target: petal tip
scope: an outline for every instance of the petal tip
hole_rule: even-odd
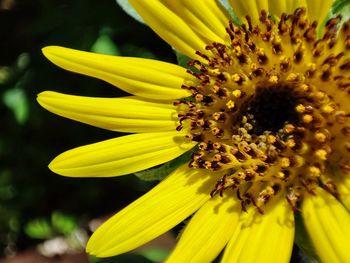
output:
[[[64,47],[56,46],[52,45],[50,46],[46,46],[41,49],[42,53],[47,57],[49,55],[56,53],[58,50],[63,49],[64,49]]]
[[[41,49],[43,54],[48,60],[57,65],[57,59],[61,57],[69,57],[69,56],[73,50],[73,49],[63,47],[59,46],[47,46]]]
[[[44,99],[51,93],[53,92],[47,91],[42,91],[44,92],[39,92],[41,93],[37,94],[37,98],[36,99],[40,104],[40,100],[41,102],[43,98]]]
[[[101,250],[101,246],[99,246],[97,240],[96,242],[95,234],[94,232],[88,241],[85,248],[85,251],[90,255],[101,258],[106,257],[107,257]]]
[[[37,95],[36,99],[37,101],[41,106],[42,99],[44,94],[43,93],[45,92],[42,92],[38,94]]]
[[[62,168],[60,168],[60,162],[57,162],[57,157],[55,158],[49,163],[48,168],[53,172],[56,174],[63,176],[70,176],[62,172]]]
[[[57,170],[54,163],[54,160],[50,162],[48,166],[48,167],[52,172],[57,173],[56,170]]]
[[[47,46],[41,49],[41,50],[43,54],[46,58],[50,59],[51,56],[54,52],[57,47],[58,46]]]
[[[86,253],[88,253],[90,255],[97,256],[96,253],[95,249],[94,251],[92,244],[91,246],[92,241],[91,243],[91,238],[90,238],[87,243],[85,249]]]

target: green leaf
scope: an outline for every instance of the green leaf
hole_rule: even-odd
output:
[[[336,1],[335,1],[332,7],[332,14],[336,15],[340,14],[343,18],[345,20],[349,19],[350,17],[350,0],[338,0]]]
[[[223,6],[228,12],[228,13],[231,17],[233,22],[237,25],[240,25],[241,23],[238,17],[234,11],[232,7],[228,1],[229,0],[219,0]]]
[[[5,84],[8,80],[10,77],[12,73],[12,71],[10,67],[2,66],[0,68],[0,84]]]
[[[149,50],[140,46],[134,45],[130,43],[126,44],[128,45],[124,45],[120,47],[120,48],[122,52],[123,56],[142,57],[142,58],[157,59],[157,57]]]
[[[228,0],[219,0],[223,6],[227,9],[230,8],[230,4],[229,4]]]
[[[194,150],[191,150],[178,157],[177,158],[159,166],[135,173],[136,176],[140,179],[146,181],[160,181],[177,168],[183,164],[184,164],[190,160],[191,154],[192,154]]]
[[[191,60],[192,59],[187,56],[178,51],[175,51],[177,59],[177,61],[178,65],[179,65],[185,68],[189,68],[188,64],[189,60],[190,62]]]
[[[23,89],[19,88],[15,87],[17,88],[10,89],[5,92],[3,96],[3,103],[11,110],[15,116],[16,119],[19,124],[24,124],[27,120],[29,111],[27,98],[25,93]]]
[[[19,55],[16,62],[16,66],[17,70],[24,70],[29,67],[30,61],[30,57],[28,53],[23,53]]]
[[[152,261],[153,262],[164,262],[164,261],[167,257],[169,255],[169,251],[163,249],[157,248],[148,248],[150,249],[146,249],[139,252],[139,254]]]
[[[176,58],[177,56],[177,61],[178,65],[179,65],[185,68],[189,69],[193,72],[199,73],[201,72],[197,69],[188,65],[188,64],[192,59],[189,57],[176,50],[175,49]]]
[[[7,200],[12,199],[15,195],[16,194],[15,191],[14,187],[11,185],[0,185],[0,200]]]
[[[136,11],[130,4],[128,1],[129,0],[116,0],[117,4],[130,16],[132,17],[139,22],[145,24],[145,23],[141,17]]]
[[[52,225],[56,231],[62,234],[66,235],[70,234],[77,228],[77,224],[75,218],[71,216],[58,212],[54,212],[51,217],[51,221]]]
[[[94,44],[92,45],[91,50],[92,52],[110,55],[120,55],[120,51],[119,50],[111,38],[108,33],[102,33],[96,40]]]
[[[295,216],[295,242],[300,249],[302,253],[302,257],[304,261],[304,262],[311,263],[316,263],[321,261],[318,258],[317,254],[314,249],[307,233],[300,213],[296,213]]]
[[[16,216],[12,216],[8,221],[9,228],[14,232],[19,232],[19,231],[21,228],[21,226],[17,217]]]
[[[318,35],[319,38],[321,38],[323,34],[324,28],[326,24],[329,19],[338,15],[341,15],[343,19],[342,20],[339,26],[340,28],[341,26],[341,24],[350,18],[350,0],[336,0],[333,4],[331,9],[325,19],[320,23],[317,35]]]
[[[241,25],[242,23],[240,19],[239,19],[237,15],[234,11],[232,7],[230,6],[227,10],[232,19],[233,23],[236,25]]]
[[[30,221],[25,227],[25,232],[29,237],[37,239],[47,239],[52,237],[54,232],[51,227],[49,222],[45,219],[35,219],[37,220]]]

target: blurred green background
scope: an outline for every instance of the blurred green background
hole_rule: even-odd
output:
[[[45,59],[41,52],[41,48],[50,45],[58,45],[88,51],[116,55],[150,58],[176,63],[176,56],[173,50],[148,27],[128,16],[114,0],[0,0],[0,115],[1,119],[0,142],[0,263],[42,263],[61,262],[70,263],[161,262],[175,243],[175,234],[168,233],[151,244],[128,254],[108,259],[98,259],[87,256],[84,252],[84,244],[91,233],[101,222],[151,188],[155,183],[142,181],[133,175],[116,178],[96,179],[65,178],[54,174],[47,168],[48,163],[61,152],[79,146],[119,136],[120,134],[92,127],[53,115],[40,107],[36,101],[37,94],[46,89],[76,95],[109,97],[123,96],[127,94],[99,80],[65,71],[55,66]],[[335,14],[342,13],[344,17],[349,18],[350,0],[338,0],[331,11]],[[308,262],[296,247],[293,252],[292,262]],[[174,230],[181,229],[182,225]]]
[[[95,79],[68,72],[56,67],[43,57],[41,48],[48,45],[57,45],[89,51],[118,55],[154,58],[165,61],[176,62],[176,57],[170,47],[148,28],[130,17],[120,8],[114,0],[73,0],[0,0],[0,109],[1,115],[0,144],[0,248],[1,262],[25,262],[19,256],[24,254],[33,260],[27,262],[40,262],[45,259],[33,254],[39,253],[35,249],[39,244],[39,252],[61,262],[65,259],[65,254],[80,253],[84,242],[90,233],[95,218],[106,218],[139,196],[154,184],[138,180],[134,175],[116,178],[102,179],[78,179],[61,177],[52,173],[47,167],[50,160],[60,153],[74,147],[114,137],[116,133],[95,128],[59,117],[45,111],[36,103],[36,95],[43,90],[53,90],[69,94],[110,97],[126,95],[115,87]],[[167,252],[156,247],[141,253],[118,257],[114,259],[98,261],[90,258],[91,262],[145,262],[161,260]],[[68,262],[88,262],[86,256],[80,256],[79,261],[75,258]],[[54,250],[61,246],[61,251]],[[50,243],[55,247],[50,249]]]

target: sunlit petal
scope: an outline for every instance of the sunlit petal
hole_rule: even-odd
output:
[[[343,207],[341,203],[330,194],[321,188],[318,188],[315,195],[310,194],[305,197],[302,206],[302,214],[306,228],[319,257],[321,258],[322,262],[350,262],[350,255],[348,249],[350,241],[350,216],[348,211]]]
[[[185,23],[177,14],[161,1],[149,1],[129,0],[130,3],[142,17],[147,24],[160,36],[172,46],[177,50],[187,55],[187,56],[194,57],[196,51],[198,50],[205,53],[206,52],[205,48],[206,44],[198,35],[197,33],[192,30],[190,26]]]
[[[173,64],[148,59],[112,56],[82,51],[56,46],[43,47],[43,54],[53,63],[67,70],[98,78],[108,82],[132,94],[147,98],[162,100],[176,99],[189,96],[191,94],[186,90],[180,88],[186,79],[191,79],[191,77],[184,68]]]
[[[176,1],[170,0],[161,0],[162,3],[172,11],[186,23],[204,42],[208,44],[214,42],[220,42],[224,43],[227,37],[227,33],[225,29],[229,23],[229,16],[224,8],[220,4],[217,0],[194,1],[192,0],[180,0]]]
[[[131,250],[149,241],[167,231],[188,217],[206,202],[210,198],[209,191],[217,177],[210,175],[208,172],[189,169],[186,165],[179,168],[159,184],[146,194],[115,215],[102,225],[92,236],[87,245],[87,251],[91,254],[101,257],[106,257],[123,253]]]
[[[173,131],[176,127],[177,113],[171,102],[162,103],[150,100],[146,101],[137,97],[111,98],[100,98],[77,96],[63,94],[49,91],[46,91],[39,94],[37,99],[40,105],[46,109],[58,115],[91,125],[109,130],[134,133],[138,132]]]
[[[222,250],[232,235],[237,225],[241,209],[239,202],[232,197],[233,192],[228,192],[224,197],[216,196],[205,204],[193,217],[183,232],[175,249],[167,260],[168,263],[173,262],[175,263],[180,262],[212,262]]]
[[[322,0],[322,4],[321,5],[319,0],[306,0],[307,4],[307,7],[308,15],[311,21],[318,21],[320,25],[324,20],[331,9],[332,3],[333,5],[334,0]]]
[[[293,213],[285,200],[281,199],[274,204],[263,216],[252,209],[246,214],[242,214],[240,221],[241,227],[237,228],[225,251],[222,262],[225,263],[243,262],[247,263],[264,262],[289,262],[292,250],[294,235],[294,222]]]
[[[262,8],[266,10],[268,10],[268,1],[266,0],[259,1],[253,0],[239,1],[233,0],[229,0],[230,3],[234,11],[242,22],[245,22],[245,18],[248,14],[252,19],[255,24],[259,21],[259,17],[261,9]]]
[[[58,156],[50,163],[49,168],[55,173],[66,176],[79,177],[106,177],[123,175],[136,172],[142,170],[167,162],[175,158],[194,147],[195,143],[185,140],[184,133],[176,132],[147,133],[128,135],[72,149],[63,153]]]

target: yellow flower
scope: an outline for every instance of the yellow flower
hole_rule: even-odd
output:
[[[49,166],[52,171],[65,176],[86,177],[92,176],[109,177],[132,173],[164,163],[197,146],[188,165],[181,166],[153,189],[105,222],[92,236],[87,246],[87,252],[100,257],[108,257],[129,251],[157,237],[193,214],[168,262],[211,262],[225,247],[222,262],[289,262],[294,238],[294,215],[300,213],[315,250],[323,262],[350,262],[350,254],[347,250],[350,239],[350,178],[350,140],[349,104],[350,84],[350,22],[337,17],[329,20],[323,29],[316,25],[322,23],[332,4],[332,0],[297,0],[293,1],[261,0],[229,1],[243,25],[235,25],[218,1],[168,0],[149,1],[129,0],[148,25],[173,47],[193,59],[189,64],[192,70],[162,62],[138,58],[114,57],[57,47],[47,47],[42,50],[47,58],[64,69],[102,79],[134,95],[122,98],[88,98],[61,94],[49,91],[39,94],[38,101],[45,108],[59,115],[109,130],[136,133],[70,150],[56,157]]]

